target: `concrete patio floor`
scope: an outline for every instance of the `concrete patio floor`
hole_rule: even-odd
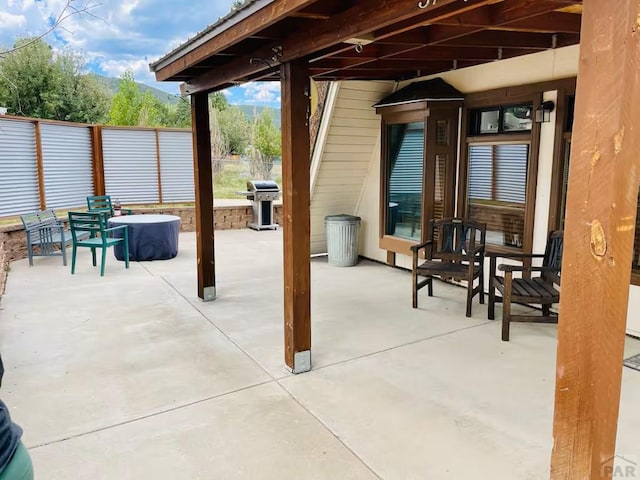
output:
[[[474,302],[472,318],[464,318],[464,290],[439,283],[434,286],[436,298],[421,295],[419,310],[411,309],[409,273],[364,260],[355,268],[331,268],[323,257],[312,260],[313,372],[292,377],[283,366],[282,232],[216,231],[218,300],[204,304],[196,296],[195,234],[181,234],[179,256],[171,261],[132,263],[129,271],[109,253],[104,279],[92,265],[88,251],[82,251],[73,277],[57,257],[36,258],[32,269],[25,260],[13,262],[0,308],[0,346],[6,369],[1,396],[25,431],[24,440],[33,458],[38,479],[377,479],[548,479],[552,434],[556,325],[513,325],[511,343],[500,342],[500,323],[486,321],[486,307]],[[640,458],[640,372],[625,368],[617,453],[631,460]],[[627,356],[640,352],[640,341],[627,339]]]

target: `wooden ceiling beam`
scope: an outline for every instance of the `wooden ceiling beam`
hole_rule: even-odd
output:
[[[453,68],[453,60],[432,59],[422,59],[418,61],[412,60],[396,60],[382,59],[367,63],[364,68],[370,70],[412,70],[431,68],[437,68],[441,67],[445,69]],[[312,69],[331,69],[335,70],[352,69],[358,68],[356,64],[349,64],[349,61],[339,60],[333,61],[326,59],[319,65],[314,64]]]
[[[274,2],[260,10],[260,15],[251,15],[235,27],[225,30],[164,67],[158,69],[155,73],[157,82],[166,80],[185,69],[237,43],[258,33],[268,26],[274,24],[281,19],[315,3],[318,0],[289,0],[285,2]]]
[[[454,70],[452,61],[441,65],[432,65],[426,66],[422,65],[418,68],[412,67],[404,71],[361,68],[342,70],[331,72],[324,72],[319,69],[310,69],[312,75],[315,80],[358,80],[362,79],[381,80],[403,80],[440,73],[444,71]],[[465,62],[458,68],[464,68],[480,64],[485,62]]]
[[[463,47],[486,47],[536,50],[546,50],[554,47],[554,34],[520,32],[511,32],[492,30],[487,30],[469,35],[457,35],[447,29],[456,27],[444,27],[438,26],[431,32],[438,41],[439,45]],[[567,46],[571,41],[576,40],[572,43],[579,43],[579,35],[570,35],[556,36],[556,43],[559,38],[567,39]],[[557,48],[561,44],[555,44]]]
[[[494,49],[459,49],[454,47],[428,46],[421,45],[416,48],[408,51],[405,46],[397,45],[388,45],[372,44],[365,47],[362,53],[358,53],[354,51],[343,52],[330,57],[314,61],[310,65],[323,64],[324,60],[347,59],[367,59],[371,61],[382,58],[422,59],[423,58],[446,59],[454,58],[454,54],[469,54],[482,56],[491,52],[495,53]],[[472,50],[481,50],[475,52]]]
[[[333,57],[327,58],[311,63],[311,67],[327,67],[333,65],[340,65],[337,63],[332,63],[336,60],[341,60],[352,61],[352,65],[365,62],[370,62],[381,59],[412,61],[431,60],[450,60],[455,59],[460,61],[467,60],[485,60],[489,61],[499,59],[500,55],[500,48],[488,47],[465,47],[465,48],[445,46],[424,46],[408,51],[404,50],[394,54],[389,45],[381,45],[374,52],[370,51],[366,53],[360,54],[355,53],[341,54]],[[502,48],[503,58],[513,56],[523,55],[526,50],[522,49],[518,49]],[[540,49],[532,49],[527,53],[535,53]]]
[[[457,16],[495,3],[496,0],[467,0],[457,7],[453,4],[447,12],[443,11],[441,15],[437,17],[428,16],[423,14],[414,18],[409,21],[399,21],[389,27],[385,27],[377,28],[374,32],[375,39],[382,39],[412,30],[419,26],[424,26],[444,20],[453,16]]]
[[[410,78],[415,76],[415,70],[409,70],[405,72],[386,72],[377,70],[357,69],[352,70],[344,70],[326,74],[324,75],[318,71],[311,71],[311,74],[314,79],[319,81],[326,80],[379,80],[392,80]]]
[[[518,49],[502,48],[501,52],[499,48],[485,47],[469,47],[463,48],[444,46],[429,46],[392,56],[386,58],[395,59],[417,60],[426,58],[437,59],[456,59],[460,61],[469,60],[498,60],[501,54],[503,59],[528,53],[536,53],[536,48],[527,52],[522,49]]]
[[[581,16],[574,14],[555,12],[551,12],[521,20],[510,22],[503,29],[514,31],[524,31],[538,33],[580,33],[581,23]],[[453,18],[437,23],[441,25],[485,28],[495,28],[495,24],[487,23],[483,23],[477,20],[469,22],[457,18]]]
[[[297,12],[293,14],[292,13],[291,17],[298,18],[312,19],[319,20],[327,20],[331,18],[331,14],[325,14],[309,12]]]
[[[573,4],[580,3],[573,0],[540,0],[533,2],[530,0],[513,0],[515,1],[503,2],[494,5],[494,13],[496,22],[502,24],[524,19],[530,17],[548,13]]]

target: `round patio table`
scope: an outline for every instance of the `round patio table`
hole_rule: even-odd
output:
[[[127,225],[129,250],[129,258],[133,261],[166,260],[176,257],[178,252],[178,239],[180,227],[180,217],[172,215],[148,214],[146,215],[127,215],[109,218],[108,223],[110,227],[114,226]],[[116,244],[114,248],[114,254],[117,260],[124,260],[122,244]],[[117,230],[113,232],[114,237],[123,237],[123,230]]]

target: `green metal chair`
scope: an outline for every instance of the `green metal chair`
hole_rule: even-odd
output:
[[[101,212],[106,214],[110,217],[114,217],[114,211],[111,199],[111,197],[107,195],[103,196],[87,196],[87,207],[89,212]],[[124,214],[131,215],[133,210],[121,208],[121,212]]]
[[[69,212],[68,214],[70,231],[72,236],[72,255],[71,274],[75,273],[76,253],[78,247],[84,247],[91,248],[93,264],[96,267],[96,248],[102,249],[100,275],[104,277],[104,272],[106,257],[106,253],[108,248],[122,242],[125,262],[125,267],[129,269],[129,259],[128,236],[127,225],[108,228],[107,219],[103,213],[99,212]],[[111,232],[121,229],[123,230],[123,236],[119,238],[115,238],[111,236]],[[83,232],[89,232],[90,238],[82,238]]]

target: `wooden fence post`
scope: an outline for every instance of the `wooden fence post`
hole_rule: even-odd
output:
[[[103,146],[102,143],[102,127],[98,125],[91,126],[92,150],[93,175],[94,185],[94,194],[99,196],[107,194],[106,193],[104,174]]]
[[[156,151],[157,165],[158,187],[158,200],[161,205],[163,203],[162,190],[161,166],[160,146],[159,133],[159,128],[154,129],[155,133]]]
[[[37,175],[39,195],[40,207],[41,211],[46,209],[46,195],[45,182],[43,158],[42,141],[40,126],[39,121],[34,121],[35,137],[36,155]]]

